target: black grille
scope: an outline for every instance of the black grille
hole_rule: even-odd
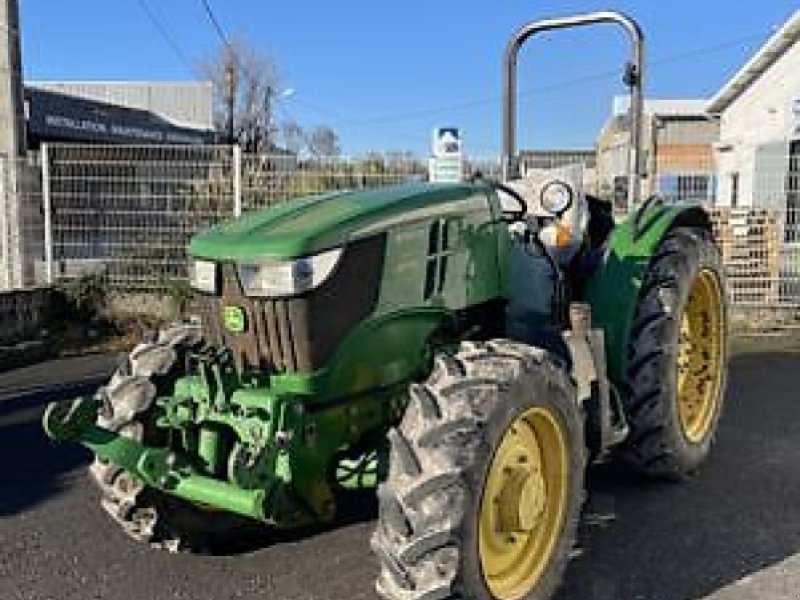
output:
[[[241,370],[269,370],[275,372],[308,372],[323,366],[346,334],[372,311],[375,305],[380,287],[385,243],[385,236],[381,235],[354,242],[346,246],[341,259],[334,272],[319,288],[298,297],[272,299],[244,297],[234,264],[221,264],[221,294],[217,296],[198,294],[197,308],[202,320],[205,339],[211,344],[225,346],[232,351],[237,367]],[[246,314],[246,330],[242,333],[234,333],[225,328],[222,319],[222,311],[225,306],[239,306]]]

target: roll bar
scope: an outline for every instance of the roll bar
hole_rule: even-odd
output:
[[[628,182],[627,199],[628,209],[636,205],[640,198],[641,168],[641,132],[643,108],[644,54],[644,36],[637,22],[624,14],[611,11],[596,12],[569,16],[549,18],[528,23],[515,32],[507,44],[504,58],[503,105],[502,173],[504,181],[518,176],[518,164],[516,156],[517,62],[519,51],[523,44],[534,35],[544,31],[584,26],[601,23],[616,23],[624,29],[631,41],[631,60],[626,66],[623,80],[630,90],[629,118],[630,122],[630,143],[628,155]]]

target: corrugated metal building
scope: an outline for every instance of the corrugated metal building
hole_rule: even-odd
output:
[[[26,81],[26,87],[60,93],[65,95],[134,109],[145,110],[171,122],[176,126],[208,130],[213,128],[212,101],[213,91],[211,82],[205,81],[198,82],[98,81]]]

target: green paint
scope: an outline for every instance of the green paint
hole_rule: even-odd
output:
[[[156,423],[169,432],[172,448],[150,448],[94,426],[98,404],[89,399],[52,405],[43,422],[50,437],[80,441],[104,458],[124,468],[149,485],[185,499],[286,527],[334,518],[336,487],[361,488],[376,485],[381,473],[381,454],[387,429],[400,419],[406,404],[408,382],[425,377],[435,352],[454,347],[463,336],[473,334],[477,323],[464,323],[464,309],[506,297],[509,237],[496,194],[483,184],[420,184],[302,198],[217,226],[191,240],[190,254],[218,262],[296,257],[315,253],[365,236],[386,234],[381,280],[363,284],[379,286],[374,310],[345,335],[322,368],[306,373],[237,372],[230,349],[207,347],[192,358],[192,371],[177,379],[154,403]],[[670,227],[688,217],[705,218],[696,208],[654,208],[645,215],[637,232],[629,219],[614,230],[606,262],[589,280],[585,295],[594,308],[595,322],[606,330],[611,377],[618,385],[625,371],[624,352],[642,274],[655,247]],[[228,304],[219,316],[226,330],[242,334],[249,328],[243,308]]]
[[[699,205],[683,204],[672,206],[653,205],[642,217],[637,228],[633,215],[618,225],[611,234],[609,251],[604,263],[588,281],[584,295],[592,307],[594,324],[604,329],[605,335],[609,377],[619,387],[624,383],[627,369],[626,352],[631,327],[634,317],[643,275],[653,253],[661,241],[672,227],[684,223],[710,227],[707,215]]]
[[[196,358],[197,370],[177,380],[171,393],[156,400],[158,426],[179,432],[181,464],[198,466],[178,474],[160,469],[166,449],[143,449],[96,428],[91,417],[72,427],[71,436],[151,484],[188,499],[239,513],[248,512],[281,526],[334,518],[334,488],[338,485],[373,485],[377,474],[371,467],[357,477],[337,482],[336,465],[344,464],[343,451],[382,440],[387,428],[399,419],[406,403],[408,381],[424,376],[437,345],[452,345],[457,310],[505,296],[504,251],[509,240],[496,196],[486,185],[412,185],[299,199],[214,228],[194,238],[190,253],[214,260],[252,260],[268,256],[289,258],[344,244],[357,237],[387,233],[381,281],[364,283],[380,286],[375,310],[345,336],[324,367],[309,374],[238,373],[227,350],[208,348]],[[241,334],[248,326],[240,306],[226,306],[219,318],[228,330]],[[252,495],[225,497],[219,490],[255,487],[270,492],[268,505],[254,508]],[[436,260],[436,285],[426,284],[429,260]],[[429,240],[433,227],[441,236],[432,255]],[[153,458],[145,468],[125,452]],[[229,487],[208,486],[205,494],[202,483],[207,478]],[[221,432],[226,429],[233,434],[226,444]],[[231,466],[234,455],[242,463]],[[167,474],[168,486],[159,481]]]
[[[238,219],[220,224],[192,238],[188,251],[191,256],[220,261],[252,260],[262,258],[291,258],[313,254],[339,245],[371,229],[387,230],[396,226],[398,222],[409,222],[425,218],[430,209],[441,211],[458,210],[457,202],[475,193],[486,195],[489,191],[485,185],[458,184],[406,184],[375,189],[319,195],[287,201],[281,205],[248,214]]]
[[[244,333],[247,327],[246,318],[246,313],[242,307],[229,305],[224,307],[223,306],[222,315],[223,322],[226,328],[233,333]]]
[[[203,464],[205,472],[211,475],[219,475],[223,467],[223,456],[221,452],[222,433],[218,425],[217,423],[205,423],[200,428],[198,436],[198,446],[197,450],[198,456]]]

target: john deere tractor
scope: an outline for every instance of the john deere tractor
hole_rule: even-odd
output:
[[[478,178],[467,183],[406,185],[301,198],[215,226],[193,238],[188,249],[199,317],[169,327],[137,345],[96,395],[48,406],[43,425],[54,439],[80,441],[96,454],[89,471],[100,492],[102,506],[130,537],[172,550],[205,548],[255,521],[286,529],[335,519],[340,490],[377,486],[380,516],[371,544],[381,564],[376,590],[387,599],[468,598],[505,600],[549,598],[556,588],[573,544],[588,461],[617,460],[648,476],[680,480],[695,470],[708,455],[722,406],[727,356],[726,287],[706,212],[694,204],[668,205],[656,198],[639,201],[643,38],[634,20],[616,13],[605,12],[529,23],[513,35],[505,54],[504,175],[500,183]],[[582,192],[580,178],[519,172],[515,141],[516,55],[525,41],[540,31],[605,22],[620,24],[632,39],[633,57],[624,72],[630,91],[629,217],[616,224],[608,205]]]

